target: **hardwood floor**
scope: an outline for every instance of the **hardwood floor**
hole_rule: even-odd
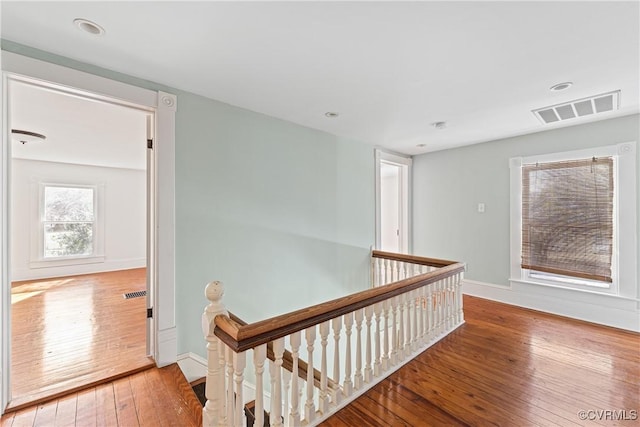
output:
[[[640,334],[633,333],[465,296],[465,324],[322,424],[328,426],[571,426],[583,425],[630,426],[639,425],[638,419],[632,419],[640,408]],[[38,425],[103,426],[188,426],[201,424],[201,408],[194,394],[175,364],[166,368],[149,370],[37,406],[6,415],[0,421],[0,427],[26,427]],[[580,420],[580,410],[589,417],[598,419]],[[613,416],[628,418],[616,421]]]
[[[150,426],[202,427],[202,407],[177,365],[174,364],[163,368],[154,368],[67,395],[58,399],[7,414],[0,419],[0,427],[74,426],[83,427],[103,426],[110,427],[118,426],[125,427]]]
[[[123,293],[146,289],[146,272],[143,268],[104,273],[32,281],[14,282],[12,286],[12,344],[11,377],[12,399],[8,408],[14,409],[93,384],[153,366],[153,361],[146,356],[146,301],[144,297],[125,300]]]
[[[322,424],[326,426],[472,426],[501,425],[505,426],[640,425],[640,334],[633,333],[519,308],[482,299],[464,296],[465,324]]]

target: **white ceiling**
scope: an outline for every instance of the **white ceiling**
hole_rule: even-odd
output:
[[[30,142],[23,144],[17,139],[12,140],[12,157],[14,158],[119,168],[146,169],[146,112],[69,95],[19,82],[12,82],[9,90],[10,120],[10,128],[39,133],[46,136],[45,142]]]
[[[607,2],[579,1],[557,2],[363,2],[54,2],[2,2],[2,38],[198,94],[289,121],[408,154],[416,154],[616,116],[639,112],[640,2]],[[543,126],[530,110],[620,89],[622,93],[620,111]],[[107,34],[97,37],[82,32],[71,23],[76,18],[87,18],[103,26]],[[554,84],[567,81],[575,83],[569,90],[555,93],[548,90]],[[446,120],[447,128],[438,131],[430,124]],[[326,118],[327,110],[341,113],[338,118]]]

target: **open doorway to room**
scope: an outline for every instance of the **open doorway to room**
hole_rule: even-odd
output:
[[[383,251],[399,253],[409,253],[411,246],[410,238],[411,234],[410,227],[410,221],[411,169],[412,159],[381,151],[376,149],[376,248]]]
[[[22,81],[11,81],[8,100],[9,124],[12,132],[9,185],[11,292],[11,407],[40,400],[153,365],[147,344],[146,295],[149,291],[147,281],[148,172],[147,158],[148,121],[153,112],[68,93]]]

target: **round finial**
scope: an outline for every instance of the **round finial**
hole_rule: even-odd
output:
[[[219,301],[222,297],[224,293],[224,287],[222,282],[218,281],[213,281],[208,283],[205,289],[205,295],[208,300],[213,302],[215,301]]]

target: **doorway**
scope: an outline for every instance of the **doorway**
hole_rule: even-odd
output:
[[[376,149],[376,248],[383,251],[408,254],[411,249],[410,211],[411,189],[411,169],[412,159]]]
[[[175,118],[177,107],[177,96],[170,93],[151,90],[52,63],[39,60],[3,50],[2,57],[3,82],[2,87],[2,148],[0,152],[0,263],[0,327],[2,334],[0,353],[0,410],[4,412],[11,397],[10,388],[11,286],[10,255],[9,244],[11,240],[10,232],[12,219],[9,214],[10,196],[11,135],[8,129],[10,121],[8,110],[8,90],[11,81],[22,81],[33,83],[71,95],[84,96],[96,101],[105,101],[122,106],[142,109],[153,113],[155,122],[147,122],[147,145],[153,147],[147,150],[148,204],[147,217],[147,262],[146,271],[149,287],[147,295],[147,347],[157,366],[165,366],[177,361],[177,339],[175,301]]]
[[[9,79],[7,105],[11,132],[9,192],[11,275],[11,407],[53,396],[124,373],[153,365],[147,346],[146,299],[123,298],[129,292],[141,297],[150,292],[146,278],[148,217],[147,172],[147,120],[154,115],[152,111],[95,99],[89,94],[69,94],[41,84]]]

